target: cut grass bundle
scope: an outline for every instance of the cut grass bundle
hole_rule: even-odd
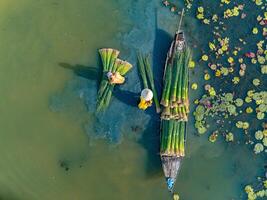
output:
[[[125,61],[118,59],[119,51],[114,49],[108,48],[104,48],[99,50],[99,52],[102,62],[102,79],[98,90],[97,105],[97,112],[104,110],[107,108],[110,102],[115,84],[111,84],[108,79],[107,74],[109,72],[115,73],[116,72],[123,76],[132,68],[131,64]]]
[[[189,62],[191,58],[191,54],[189,48],[185,48],[184,50],[178,51],[174,54],[173,62],[166,65],[164,77],[164,82],[162,95],[161,104],[164,108],[160,118],[168,120],[171,119],[175,119],[181,121],[187,121],[188,119],[189,108],[188,85],[189,78],[188,72],[188,68]]]
[[[185,145],[186,127],[186,123],[188,122],[173,120],[162,120],[161,123],[161,139],[160,137],[161,142],[160,151],[161,155],[166,155],[170,156],[183,157],[185,154]]]
[[[138,55],[138,69],[143,82],[143,85],[144,89],[149,87],[150,86],[153,93],[153,98],[156,108],[156,112],[159,113],[160,113],[160,106],[157,93],[154,82],[153,71],[152,73],[151,65],[149,60],[150,60],[148,56],[146,57],[142,56],[139,52]],[[149,85],[148,83],[149,81]]]

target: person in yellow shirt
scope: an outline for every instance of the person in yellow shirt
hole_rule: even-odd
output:
[[[113,72],[108,72],[107,75],[108,78],[110,83],[113,84],[123,84],[125,82],[125,78],[122,76],[121,75],[119,72],[111,73]]]
[[[140,101],[138,105],[138,108],[142,110],[146,110],[148,107],[152,106],[153,93],[150,89],[146,88],[142,90],[140,98]]]

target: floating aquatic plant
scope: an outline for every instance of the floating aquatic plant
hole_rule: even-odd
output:
[[[208,61],[208,57],[205,53],[205,55],[202,55],[202,60],[204,61]]]
[[[253,80],[253,85],[255,86],[259,86],[260,84],[260,80],[256,78],[254,79]]]
[[[254,150],[255,154],[257,154],[261,153],[264,149],[264,148],[263,144],[259,143],[257,143],[256,145],[255,143]]]
[[[263,132],[259,130],[255,132],[255,136],[256,140],[262,140],[263,138]]]
[[[233,142],[234,140],[234,134],[231,132],[230,132],[226,134],[225,137],[226,142]]]
[[[252,31],[253,34],[258,34],[259,30],[258,32],[258,28],[254,27]]]
[[[262,199],[265,197],[267,197],[267,182],[266,178],[260,177],[258,177],[256,183],[252,185],[246,185],[244,189],[244,190],[247,195],[247,199],[250,200],[255,200],[259,198]]]
[[[244,102],[243,99],[239,98],[236,98],[238,99],[234,99],[236,100],[234,101],[236,106],[239,107],[241,107],[242,106]]]

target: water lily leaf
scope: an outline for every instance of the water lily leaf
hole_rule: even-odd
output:
[[[234,141],[234,137],[233,133],[229,132],[230,133],[227,133],[225,137],[227,138],[225,138],[227,142],[231,142]]]
[[[263,74],[267,74],[267,65],[262,65],[261,68],[261,73]]]
[[[233,101],[233,94],[231,93],[226,93],[225,96],[225,100],[230,102]]]
[[[206,61],[210,58],[208,56],[204,54],[203,56],[202,54],[202,60],[205,61]]]
[[[206,127],[202,126],[199,126],[201,127],[197,127],[199,128],[197,129],[199,134],[203,134],[207,131]]]
[[[256,145],[255,143],[254,150],[255,154],[261,153],[264,149],[264,148],[263,144],[259,143],[257,143]]]
[[[228,111],[230,115],[234,115],[236,112],[236,107],[233,105],[229,105],[227,108]]]
[[[237,107],[241,107],[242,106],[244,102],[241,98],[237,98],[235,101],[235,103]]]
[[[255,139],[258,140],[262,140],[263,138],[263,132],[259,130],[255,132]]]
[[[247,96],[249,97],[253,97],[255,90],[251,90],[247,91]]]
[[[242,121],[238,121],[236,124],[237,129],[238,128],[242,128],[243,126],[243,122]]]
[[[215,44],[211,42],[209,42],[209,47],[211,50],[215,50],[216,48]]]
[[[267,137],[264,137],[262,141],[264,146],[267,147]]]
[[[196,121],[200,121],[203,120],[204,116],[204,115],[197,112],[195,114],[195,119]]]
[[[266,60],[265,61],[265,57],[261,56],[258,56],[258,61],[260,64],[264,64]]]
[[[253,35],[254,34],[258,34],[259,30],[258,32],[258,28],[254,27],[252,30]]]
[[[203,114],[205,113],[205,109],[204,106],[200,105],[199,104],[196,108],[196,113],[204,115]]]
[[[265,113],[260,112],[258,113],[257,114],[257,119],[261,120],[264,119],[265,115]]]
[[[257,79],[253,79],[253,85],[255,86],[259,86],[260,84],[260,80],[256,78]]]
[[[259,93],[255,93],[255,95],[254,93],[252,98],[256,101],[261,99],[261,97]]]
[[[199,13],[203,13],[204,11],[204,9],[201,5],[199,8],[198,6],[198,11]]]
[[[253,100],[249,97],[246,97],[245,100],[246,103],[249,103]]]
[[[249,123],[247,122],[243,122],[243,124],[242,128],[244,129],[248,129],[249,127]]]
[[[246,113],[248,113],[249,114],[253,112],[253,109],[251,107],[247,107],[246,109]]]
[[[258,107],[258,110],[261,112],[266,112],[267,110],[267,105],[263,103],[264,104],[260,104]]]

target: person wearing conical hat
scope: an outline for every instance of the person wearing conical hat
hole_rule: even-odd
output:
[[[110,84],[123,84],[125,82],[125,78],[118,72],[112,73],[113,72],[108,72],[107,75],[108,81],[109,79]]]
[[[153,93],[150,89],[146,88],[142,90],[140,98],[140,101],[138,105],[139,109],[144,110],[145,110],[149,107],[152,106]]]

